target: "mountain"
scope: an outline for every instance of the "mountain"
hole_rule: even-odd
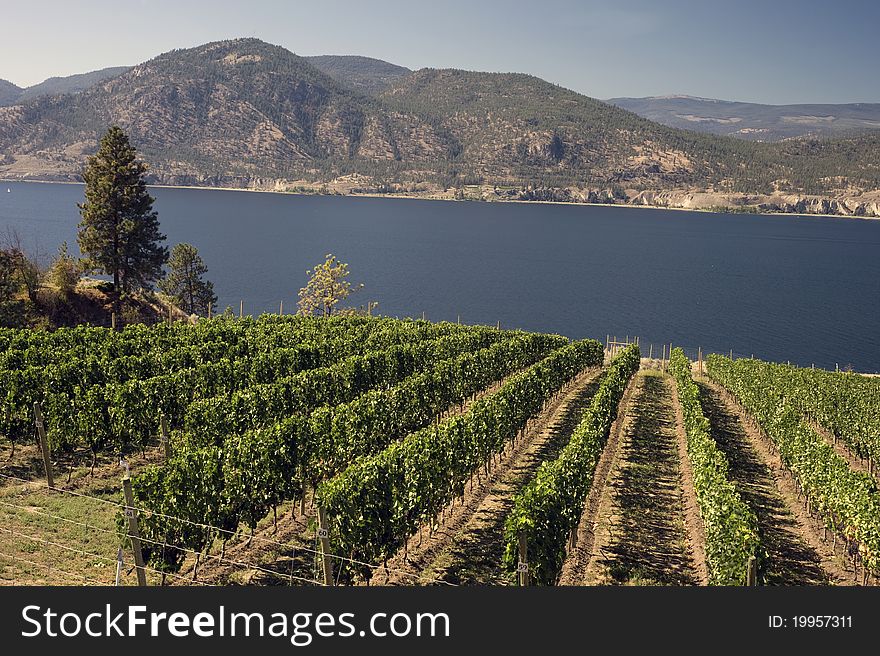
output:
[[[847,139],[760,143],[668,127],[529,75],[426,69],[399,75],[373,96],[318,69],[312,60],[255,39],[239,39],[168,52],[75,94],[40,97],[20,105],[0,108],[0,178],[78,180],[85,160],[109,124],[120,124],[151,167],[151,180],[155,183],[337,191],[342,193],[388,191],[447,197],[465,192],[492,199],[579,200],[698,206],[765,204],[767,194],[812,195],[835,199],[880,189],[880,133]],[[355,61],[341,58],[350,70],[380,70],[377,60]],[[335,59],[338,78],[340,57],[321,60],[325,69]],[[867,212],[861,200],[847,212]]]
[[[129,69],[129,67],[111,67],[87,73],[61,77],[52,77],[40,83],[24,89],[18,87],[4,80],[0,80],[0,107],[25,103],[44,96],[63,94],[78,93],[103,81],[114,78]]]
[[[759,141],[778,141],[784,139],[803,137],[831,137],[852,134],[858,131],[880,129],[880,103],[770,105],[709,99],[689,96],[660,96],[640,98],[612,98],[608,102],[656,122],[672,127]]]
[[[362,56],[342,55],[323,55],[304,58],[316,68],[346,86],[356,91],[370,95],[375,95],[390,87],[401,78],[413,73],[410,69],[381,60]]]
[[[634,189],[695,189],[752,193],[783,191],[821,193],[849,185],[870,189],[880,189],[880,133],[848,140],[813,140],[800,143],[765,144],[671,128],[640,117],[632,113],[528,75],[424,69],[402,79],[378,97],[389,107],[428,118],[433,126],[452,136],[460,146],[453,167],[487,182],[543,185],[552,187],[619,184]]]
[[[124,66],[122,67],[112,67],[86,73],[62,77],[52,77],[40,83],[23,90],[17,102],[26,102],[42,96],[80,92],[106,80],[116,77],[131,68]]]
[[[0,79],[0,106],[4,106],[14,104],[23,91],[21,88],[6,80]]]
[[[448,140],[419,117],[398,113],[393,115],[375,100],[348,89],[301,58],[284,49],[253,39],[210,43],[196,48],[169,52],[78,94],[40,98],[23,106],[0,108],[0,149],[8,166],[0,166],[0,175],[47,175],[76,179],[86,155],[95,150],[99,136],[109,124],[120,124],[150,163],[157,181],[191,184],[238,184],[257,177],[290,178],[320,175],[359,163],[405,161],[410,165],[450,156]]]

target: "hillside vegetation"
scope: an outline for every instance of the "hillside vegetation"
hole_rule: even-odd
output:
[[[307,59],[255,39],[242,39],[169,52],[75,95],[49,96],[0,110],[0,177],[78,180],[85,157],[96,149],[97,135],[115,122],[125,129],[151,165],[152,182],[286,189],[350,179],[349,190],[417,190],[426,184],[440,190],[475,185],[561,189],[568,187],[605,189],[609,198],[618,191],[678,191],[756,194],[785,193],[837,196],[880,189],[880,158],[876,134],[836,140],[798,140],[771,145],[667,127],[529,75],[425,69],[413,73],[365,58],[328,57]],[[520,191],[513,194],[526,199],[542,196]],[[570,200],[553,192],[543,198]]]

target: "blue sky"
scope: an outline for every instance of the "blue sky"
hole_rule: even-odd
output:
[[[877,37],[880,20],[880,1],[752,0],[619,0],[614,2],[557,0],[493,2],[442,0],[423,2],[416,0],[311,0],[307,2],[272,0],[31,0],[24,2],[0,2],[0,77],[25,87],[53,75],[67,75],[112,65],[135,64],[168,50],[226,38],[253,36],[284,46],[299,54],[363,54],[414,68],[429,66],[531,73],[593,97],[636,96],[679,93],[727,99],[773,103],[814,102],[880,102],[880,48]]]

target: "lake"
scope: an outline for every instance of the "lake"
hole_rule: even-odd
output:
[[[563,334],[574,338],[639,335],[646,355],[649,343],[681,345],[829,368],[850,366],[863,371],[880,371],[880,221],[838,218],[703,213],[649,209],[565,205],[427,201],[400,199],[307,196],[192,189],[153,188],[156,208],[169,245],[186,241],[196,246],[205,260],[223,308],[244,302],[245,313],[277,312],[282,299],[286,313],[294,310],[298,291],[306,283],[306,271],[332,252],[350,265],[352,282],[366,285],[351,302],[378,301],[381,314],[481,323]],[[81,185],[0,182],[0,231],[16,228],[26,245],[52,256],[63,239],[76,251],[77,203],[83,199]]]

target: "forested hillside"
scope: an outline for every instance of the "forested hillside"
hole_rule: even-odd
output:
[[[667,127],[529,75],[426,69],[415,72],[367,58],[328,57],[307,59],[255,39],[242,39],[169,52],[76,94],[42,97],[18,106],[0,108],[0,177],[78,180],[86,156],[95,150],[97,136],[112,123],[124,128],[149,162],[153,182],[286,189],[350,179],[347,191],[368,190],[388,191],[461,188],[467,185],[505,187],[518,199],[586,200],[588,188],[603,190],[606,199],[657,204],[656,192],[850,195],[880,189],[880,158],[876,134],[836,140],[795,140],[777,144],[759,143]],[[872,213],[863,206],[849,213]],[[583,190],[573,197],[567,187]]]

